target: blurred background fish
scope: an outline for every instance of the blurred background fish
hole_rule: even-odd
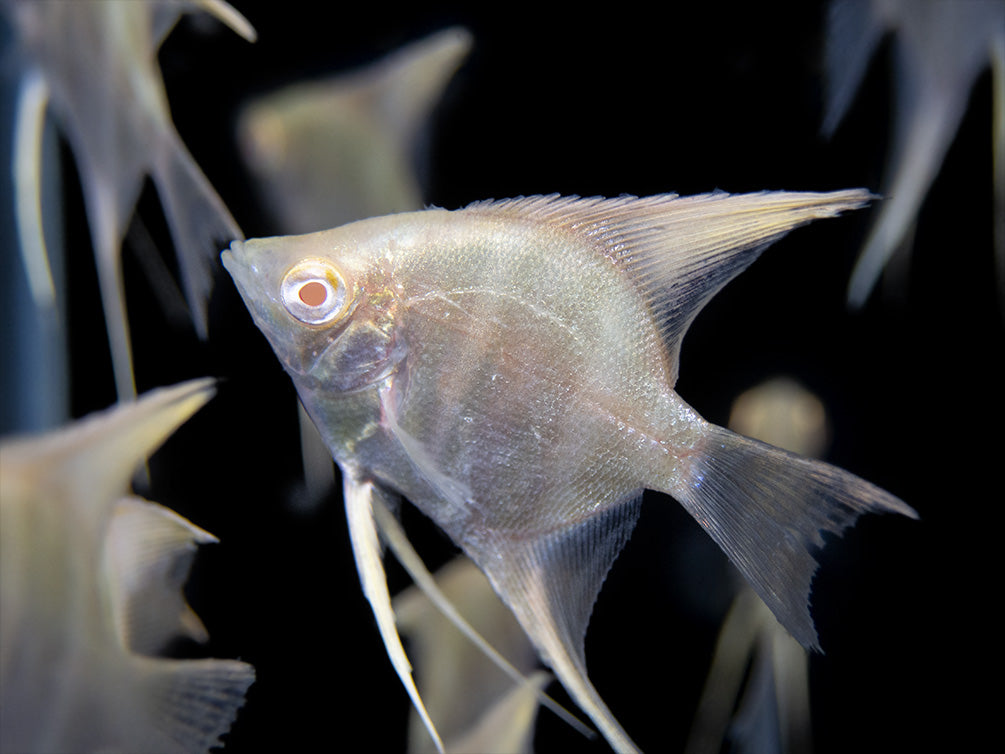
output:
[[[88,417],[63,429],[38,436],[4,440],[0,448],[0,748],[7,752],[102,751],[206,752],[228,730],[255,675],[250,665],[239,661],[208,659],[179,660],[160,656],[170,640],[182,635],[200,642],[208,638],[205,629],[180,592],[197,544],[215,541],[214,537],[167,509],[128,494],[129,479],[139,464],[213,395],[212,381],[201,379],[150,393],[137,403]]]
[[[421,176],[428,173],[429,119],[451,77],[469,52],[473,41],[467,29],[456,27],[438,31],[361,68],[309,81],[298,81],[255,98],[243,106],[238,116],[237,135],[242,157],[254,179],[254,184],[277,233],[294,234],[312,232],[377,215],[421,209],[424,195]],[[296,507],[303,509],[318,503],[334,484],[334,469],[330,454],[298,402],[305,491],[294,496]]]
[[[49,107],[72,148],[81,180],[113,361],[116,389],[121,401],[135,396],[131,343],[121,261],[122,244],[146,177],[155,183],[178,257],[186,297],[198,332],[205,338],[213,250],[217,244],[241,235],[236,223],[187,150],[172,123],[157,57],[158,48],[184,11],[206,10],[251,42],[256,34],[246,20],[223,0],[124,2],[29,2],[5,0],[1,7],[8,22],[21,78],[14,159],[17,176],[17,216],[20,246],[34,302],[42,318],[53,319],[56,295],[41,216],[42,133]],[[80,243],[73,237],[70,243],[75,250]]]
[[[849,281],[848,298],[852,306],[861,307],[898,249],[910,245],[925,199],[949,151],[964,116],[973,87],[989,68],[992,79],[991,180],[995,205],[995,263],[1002,309],[1005,315],[1005,3],[992,0],[832,0],[828,13],[826,47],[827,94],[823,133],[832,137],[849,109],[876,50],[888,35],[892,40],[891,130],[883,189],[888,198],[877,210],[877,214]],[[978,179],[968,192],[975,197],[987,196],[988,175]],[[969,264],[980,265],[976,250]],[[873,133],[879,136],[884,130],[876,127]]]
[[[785,630],[748,585],[736,582],[736,594],[721,627],[709,671],[685,750],[686,754],[708,754],[730,748],[744,752],[772,752],[809,754],[813,749],[808,654]],[[743,392],[733,403],[728,426],[736,432],[808,457],[821,457],[828,441],[829,425],[825,408],[820,398],[789,377],[774,377]]]
[[[282,234],[297,234],[326,229],[368,217],[423,208],[424,195],[420,176],[429,169],[426,145],[430,115],[451,78],[471,49],[472,37],[467,30],[459,27],[442,30],[409,44],[364,67],[313,81],[299,81],[254,99],[240,111],[237,128],[240,148],[276,227]]]
[[[533,750],[533,732],[539,704],[537,693],[550,681],[550,675],[538,669],[536,652],[516,620],[492,589],[487,579],[467,557],[460,556],[442,567],[436,574],[436,580],[444,594],[469,621],[477,632],[521,673],[533,681],[529,687],[518,684],[498,667],[453,624],[415,584],[394,597],[394,611],[402,634],[409,646],[420,693],[442,737],[447,752],[507,752],[527,754]],[[408,752],[435,752],[432,740],[413,707],[409,717]]]

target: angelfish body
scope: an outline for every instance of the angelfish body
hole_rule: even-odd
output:
[[[347,513],[361,579],[399,674],[422,711],[389,613],[374,520],[388,495],[403,495],[437,523],[480,566],[575,699],[619,751],[635,749],[586,677],[583,642],[589,614],[606,573],[635,525],[644,488],[673,494],[717,541],[783,623],[806,646],[817,646],[807,600],[822,530],[841,531],[864,510],[914,512],[895,497],[839,469],[788,454],[707,423],[674,392],[680,341],[696,313],[718,289],[750,264],[766,245],[797,225],[865,204],[870,194],[855,190],[826,194],[784,193],[605,199],[539,197],[482,203],[454,212],[436,209],[377,218],[310,235],[236,242],[223,258],[254,318],[297,385],[298,394],[344,471]]]

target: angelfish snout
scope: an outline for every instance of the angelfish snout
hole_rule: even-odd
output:
[[[221,252],[221,261],[226,269],[233,274],[232,266],[236,261],[244,255],[244,242],[239,240],[234,240],[229,247]]]

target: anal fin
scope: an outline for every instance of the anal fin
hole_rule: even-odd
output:
[[[475,545],[468,543],[465,549],[486,574],[500,596],[513,612],[541,654],[576,702],[591,718],[614,749],[619,752],[637,752],[638,748],[616,720],[588,678],[585,661],[584,642],[587,625],[595,600],[613,562],[627,541],[638,519],[641,496],[585,520],[541,536],[518,539],[497,535]]]

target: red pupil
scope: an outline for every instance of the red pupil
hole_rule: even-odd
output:
[[[304,304],[311,307],[319,306],[324,303],[327,297],[327,288],[321,283],[314,280],[303,285],[299,291],[299,297]]]

